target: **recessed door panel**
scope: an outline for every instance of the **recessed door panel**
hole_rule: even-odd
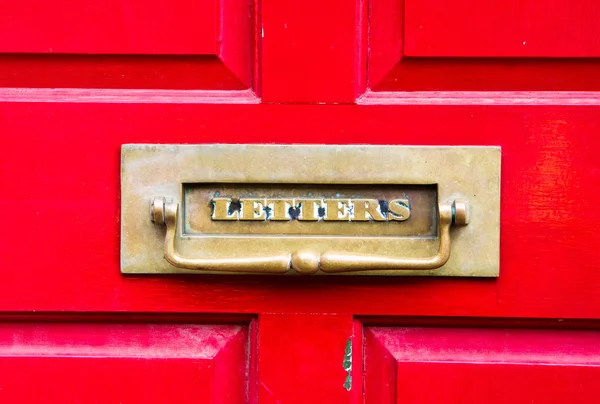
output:
[[[176,2],[158,1],[150,3],[140,0],[119,1],[115,0],[96,1],[92,0],[62,0],[50,2],[42,0],[25,0],[16,2],[4,2],[0,8],[0,52],[5,53],[59,53],[116,54],[214,54],[217,49],[217,37],[218,5],[216,0],[181,0]],[[44,35],[28,35],[34,30],[44,31]]]
[[[600,3],[594,0],[490,0],[483,2],[475,0],[461,0],[449,2],[442,0],[404,0],[404,55],[414,57],[520,57],[587,58],[600,56],[600,30],[597,25],[600,14]]]
[[[529,403],[533,402],[556,403],[572,402],[585,403],[595,402],[600,390],[596,381],[600,375],[600,334],[594,331],[457,329],[373,327],[365,329],[365,399],[367,403],[481,403]]]
[[[375,91],[600,91],[600,30],[597,23],[600,17],[600,7],[595,0],[571,1],[567,0],[489,1],[463,0],[450,2],[442,0],[382,0],[369,2],[368,23],[369,28],[367,74],[367,88]]]
[[[3,323],[0,328],[0,401],[5,402],[82,402],[89,403],[122,402],[180,403],[195,402],[241,403],[247,401],[248,375],[248,327],[229,325],[222,326],[183,324],[131,324]]]
[[[7,1],[0,6],[0,87],[133,88],[226,90],[243,90],[251,87],[253,73],[252,58],[255,42],[253,35],[255,28],[254,3],[243,0],[158,1],[149,3],[139,0],[116,1],[64,0],[49,2],[41,0]]]

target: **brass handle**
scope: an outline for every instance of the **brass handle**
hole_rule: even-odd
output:
[[[177,233],[178,213],[179,203],[167,201],[165,197],[157,197],[152,200],[151,211],[151,220],[158,224],[165,224],[167,229],[164,244],[164,257],[172,265],[181,268],[205,271],[281,274],[285,273],[292,269],[301,274],[311,274],[320,270],[326,273],[337,273],[376,270],[427,270],[439,268],[447,262],[451,252],[450,229],[451,225],[467,225],[469,218],[468,202],[463,200],[456,200],[451,203],[443,202],[438,204],[438,221],[440,245],[438,251],[434,256],[421,258],[394,258],[330,251],[322,253],[310,250],[301,250],[293,253],[277,254],[271,256],[219,258],[187,258],[180,255],[176,249],[175,242]]]

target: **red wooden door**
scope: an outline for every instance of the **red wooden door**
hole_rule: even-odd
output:
[[[458,1],[424,0],[276,0],[118,1],[25,0],[0,4],[0,181],[4,231],[0,244],[0,402],[258,402],[262,403],[427,402],[595,402],[600,391],[600,271],[598,217],[600,166],[596,157],[600,144],[600,3],[593,0]],[[449,145],[496,145],[502,147],[500,276],[496,279],[233,276],[125,276],[119,272],[119,149],[125,143],[287,143]]]

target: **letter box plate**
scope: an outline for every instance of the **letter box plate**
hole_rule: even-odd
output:
[[[142,274],[165,273],[315,274],[466,276],[495,277],[499,273],[500,147],[452,146],[433,147],[345,145],[211,145],[123,145],[121,156],[121,272]]]

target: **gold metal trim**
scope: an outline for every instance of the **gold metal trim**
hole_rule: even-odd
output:
[[[178,216],[179,204],[174,202],[167,202],[165,197],[157,197],[153,199],[151,207],[153,222],[166,225],[166,234],[164,244],[164,258],[171,264],[180,268],[202,271],[237,272],[250,273],[279,274],[287,272],[290,268],[290,254],[280,254],[272,256],[252,257],[199,258],[187,258],[178,253],[176,246],[176,240],[178,232],[178,228],[177,224],[179,220]]]
[[[468,224],[467,216],[468,202],[463,200],[457,200],[452,203],[440,203],[438,207],[439,247],[437,254],[426,258],[415,258],[381,257],[341,252],[327,252],[321,255],[319,263],[315,271],[319,269],[326,273],[336,273],[378,270],[382,271],[397,270],[421,270],[436,269],[441,267],[449,261],[451,250],[450,228],[452,225],[463,226]]]
[[[155,224],[166,225],[167,229],[164,244],[164,258],[171,264],[177,267],[191,270],[272,274],[283,274],[292,269],[301,274],[313,274],[320,270],[325,273],[339,273],[359,271],[418,270],[437,269],[445,264],[451,256],[450,226],[455,225],[468,225],[468,202],[463,200],[457,200],[452,203],[440,203],[438,209],[439,237],[439,250],[434,256],[423,258],[384,257],[327,251],[321,254],[312,250],[302,250],[287,254],[280,254],[268,256],[249,257],[245,256],[224,258],[192,258],[184,257],[176,250],[176,244],[179,203],[168,201],[163,197],[155,197],[151,204],[151,219]]]

